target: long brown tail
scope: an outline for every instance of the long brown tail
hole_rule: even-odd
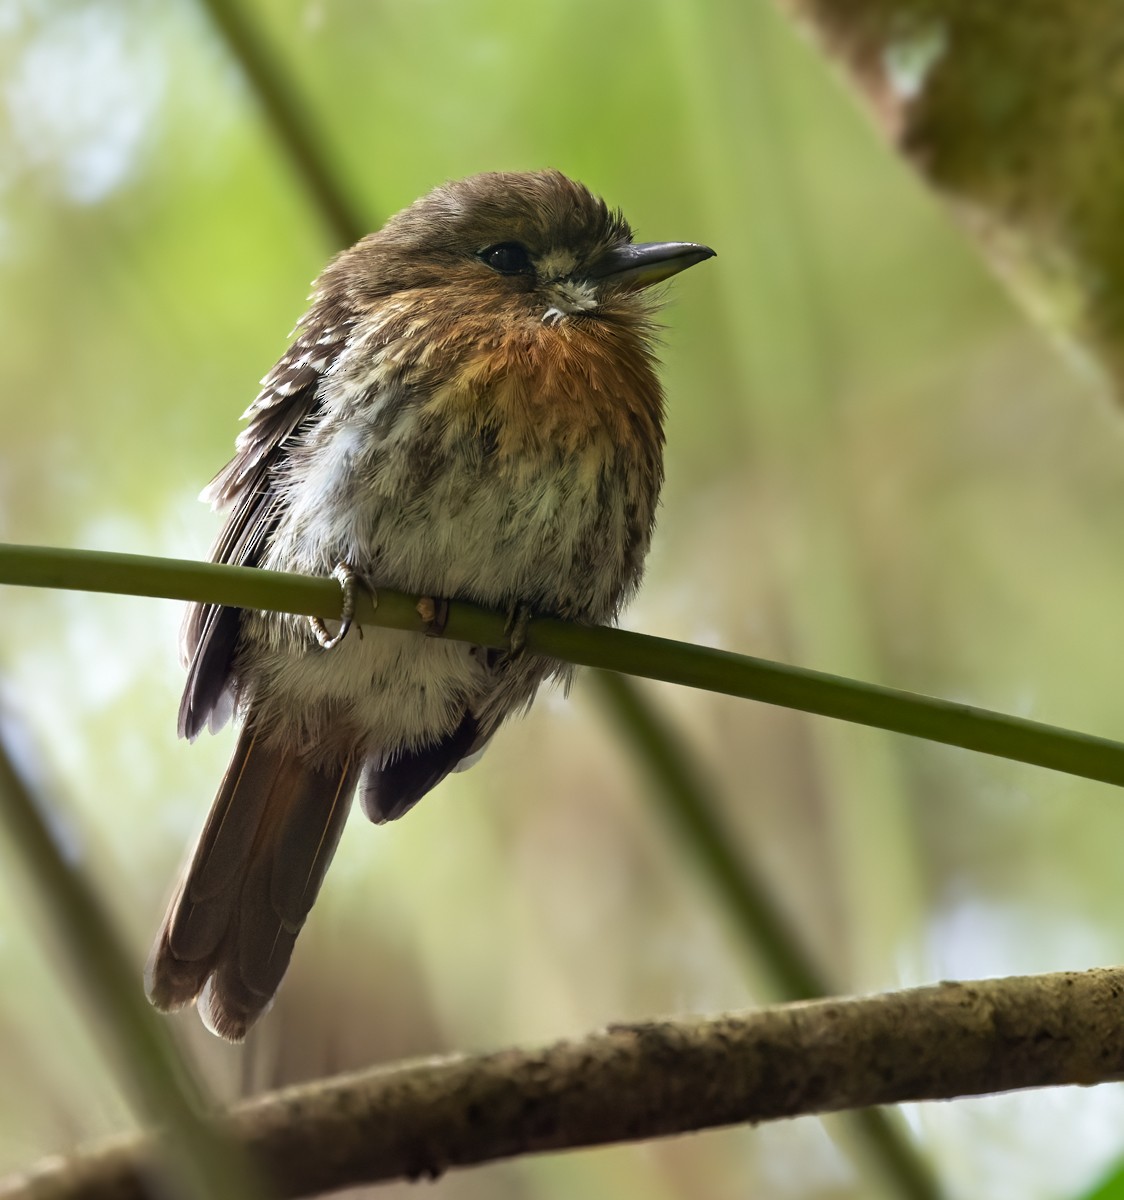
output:
[[[246,722],[190,864],[179,885],[149,959],[145,982],[151,1000],[160,1010],[171,1011],[197,1000],[201,1017],[211,1030],[222,1037],[237,1041],[269,1005],[289,963],[295,940],[317,895],[345,824],[356,776],[349,762],[333,768],[314,770],[293,755],[258,740],[251,719]]]

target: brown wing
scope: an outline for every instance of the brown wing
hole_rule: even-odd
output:
[[[346,344],[354,321],[337,306],[315,304],[299,325],[300,335],[262,381],[262,389],[244,416],[250,422],[237,439],[235,456],[206,489],[203,496],[219,508],[232,507],[211,554],[212,562],[257,566],[277,518],[276,472],[297,429],[316,411],[320,381]],[[214,730],[224,725],[233,708],[232,669],[240,631],[241,609],[195,603],[187,612],[182,635],[182,654],[189,673],[180,706],[178,727],[180,735],[193,740],[206,724]]]

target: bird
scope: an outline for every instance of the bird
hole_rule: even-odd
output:
[[[227,515],[212,552],[213,561],[338,578],[344,588],[340,623],[203,603],[188,609],[180,649],[188,672],[177,725],[187,739],[241,718],[234,754],[147,961],[146,990],[157,1009],[171,1012],[194,1003],[211,1032],[237,1042],[272,1003],[342,833],[355,793],[373,823],[397,820],[450,773],[474,763],[506,718],[527,708],[545,679],[568,680],[573,668],[513,645],[506,651],[372,626],[347,633],[355,584],[447,600],[466,600],[508,613],[515,631],[533,614],[592,624],[612,623],[641,581],[663,478],[664,402],[655,353],[661,282],[716,253],[698,242],[636,242],[626,219],[583,185],[554,169],[484,173],[440,185],[332,260],[314,283],[309,307],[244,417],[233,458],[202,494]]]

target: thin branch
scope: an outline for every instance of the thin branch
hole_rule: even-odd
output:
[[[370,228],[357,205],[347,193],[326,152],[323,131],[316,130],[308,109],[295,92],[292,69],[287,69],[268,45],[262,32],[237,0],[202,0],[214,23],[241,67],[260,103],[267,123],[289,161],[295,175],[303,184],[338,248],[346,247],[360,239]]]
[[[174,1046],[167,1029],[149,1005],[141,989],[139,975],[102,903],[79,870],[67,859],[43,813],[47,810],[12,763],[0,728],[0,824],[6,826],[27,875],[29,889],[38,897],[61,952],[92,1012],[100,1041],[139,1119],[150,1126],[167,1128],[169,1137],[148,1148],[135,1169],[157,1174],[162,1192],[175,1197],[197,1197],[201,1200],[252,1200],[264,1193],[243,1154],[204,1116],[205,1104],[201,1089]]]
[[[735,850],[738,840],[724,826],[677,731],[655,711],[631,680],[617,674],[599,672],[595,681],[606,701],[606,710],[637,751],[637,759],[649,777],[652,797],[662,802],[663,810],[680,840],[688,842],[707,882],[732,918],[742,944],[761,960],[780,994],[791,1000],[820,998],[832,990],[800,943],[799,937],[773,901],[769,887],[758,875],[752,864]]]
[[[234,1109],[228,1121],[232,1133],[263,1165],[284,1198],[395,1179],[438,1176],[446,1170],[521,1155],[661,1137],[704,1129],[864,1107],[1068,1084],[1087,1085],[1124,1078],[1124,970],[1114,969],[929,986],[867,998],[807,1002],[706,1019],[679,1019],[622,1026],[547,1048],[438,1059],[319,1081],[257,1098]],[[64,1161],[53,1160],[33,1174],[0,1185],[0,1200],[143,1200],[136,1169],[148,1143],[139,1138]]]
[[[811,999],[829,995],[832,991],[795,931],[774,902],[767,882],[759,875],[752,860],[735,849],[739,842],[726,828],[691,753],[674,727],[657,712],[634,682],[618,674],[597,671],[595,677],[610,716],[635,749],[637,760],[650,778],[650,794],[661,806],[676,835],[676,845],[692,853],[701,869],[700,874],[732,921],[744,949],[762,965],[781,995],[788,1000]],[[900,1117],[878,1108],[852,1114],[856,1134],[875,1150],[886,1173],[902,1200],[933,1200],[942,1194],[929,1164],[921,1157]]]
[[[1124,744],[979,708],[732,653],[615,629],[585,626],[550,618],[537,618],[528,623],[526,650],[565,661],[769,703],[908,735],[1108,783],[1124,786]],[[0,544],[0,584],[7,584],[207,601],[248,608],[332,617],[339,614],[340,592],[335,581],[218,564],[110,553]],[[450,604],[442,636],[500,649],[509,646],[505,615],[463,601]],[[432,632],[418,611],[418,598],[379,589],[377,612],[368,596],[359,595],[356,616],[360,622],[421,633]]]

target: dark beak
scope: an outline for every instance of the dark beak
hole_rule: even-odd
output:
[[[609,282],[632,292],[663,281],[696,264],[715,256],[715,251],[704,245],[692,243],[663,242],[655,243],[625,244],[612,249],[595,264],[590,272],[592,278]]]

